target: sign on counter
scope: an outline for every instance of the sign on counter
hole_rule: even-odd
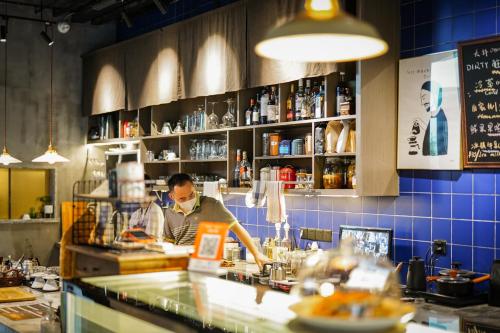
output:
[[[195,250],[190,260],[188,270],[206,272],[211,273],[215,273],[219,270],[223,255],[224,245],[225,239],[229,229],[229,224],[217,222],[201,222],[199,225],[195,240]]]
[[[469,168],[475,167],[496,168],[500,166],[500,97],[499,93],[500,83],[500,38],[496,37],[458,43],[461,82],[463,146],[464,167]]]

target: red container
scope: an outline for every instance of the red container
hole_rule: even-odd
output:
[[[294,167],[288,165],[280,169],[280,181],[291,182],[295,182],[296,180],[296,171]],[[284,187],[286,189],[293,189],[295,188],[295,184],[285,184]]]

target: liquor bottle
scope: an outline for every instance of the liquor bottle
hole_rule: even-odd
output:
[[[252,117],[252,125],[258,125],[260,120],[259,94],[257,94],[256,103],[258,103],[253,106]]]
[[[253,110],[255,105],[255,101],[252,97],[250,100],[250,105],[246,111],[245,114],[245,125],[248,126],[252,125],[252,118]]]
[[[232,186],[235,187],[240,187],[240,175],[241,155],[241,150],[239,149],[237,149],[236,156],[236,164],[234,169],[233,170],[233,179]]]
[[[337,85],[336,90],[336,115],[339,116],[341,115],[340,109],[341,103],[347,102],[350,98],[349,96],[350,94],[349,89],[346,82],[345,81],[345,74],[344,72],[340,72],[340,80]]]
[[[270,91],[267,109],[268,115],[268,123],[274,123],[278,122],[278,112],[277,97],[276,93],[275,86],[271,86],[271,93]]]
[[[265,87],[262,91],[260,102],[260,124],[267,124],[268,120],[268,108],[269,94],[267,88]]]
[[[303,80],[304,79],[299,79],[298,89],[296,94],[295,103],[295,120],[301,120],[302,111],[304,99]]]
[[[320,89],[316,92],[315,97],[314,108],[314,117],[316,118],[320,118],[325,117],[324,106],[324,82],[323,80]]]
[[[247,152],[243,151],[242,155],[242,159],[240,163],[240,168],[239,172],[240,178],[240,187],[252,188],[252,167],[247,157]]]
[[[308,78],[306,81],[306,87],[304,92],[304,96],[302,104],[301,114],[301,118],[302,120],[306,120],[311,118],[311,113],[312,99],[313,101],[311,94],[311,82]]]
[[[291,84],[290,93],[288,97],[286,106],[287,108],[287,113],[286,115],[287,121],[293,121],[295,117],[295,98],[294,85],[293,83]]]

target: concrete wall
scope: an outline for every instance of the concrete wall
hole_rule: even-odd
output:
[[[39,35],[44,26],[40,23],[16,20],[10,20],[8,28],[8,119],[7,123],[8,133],[8,146],[12,155],[24,162],[19,167],[41,167],[29,161],[46,151],[49,139],[47,130],[50,91],[49,48]],[[53,100],[54,120],[54,142],[59,153],[70,159],[71,163],[55,166],[55,191],[56,203],[72,200],[72,184],[85,175],[86,157],[87,151],[84,145],[87,128],[87,120],[82,116],[81,109],[82,66],[81,55],[92,50],[115,42],[115,24],[99,26],[73,24],[69,34],[61,35],[55,28],[54,61],[54,88]],[[13,224],[8,226],[0,226],[0,256],[11,254],[15,257],[21,256],[26,238],[32,243],[36,253],[42,259],[42,263],[46,263],[54,244],[60,237],[60,224],[28,225]],[[0,44],[0,109],[3,109],[4,44]],[[25,15],[35,15],[31,9],[9,7],[9,14]],[[0,123],[3,130],[3,116]],[[56,209],[59,214],[59,204]]]

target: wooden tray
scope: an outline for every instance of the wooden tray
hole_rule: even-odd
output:
[[[7,287],[3,288],[0,288],[0,303],[14,302],[35,300],[36,299],[36,295],[26,291],[22,288],[18,287]]]

